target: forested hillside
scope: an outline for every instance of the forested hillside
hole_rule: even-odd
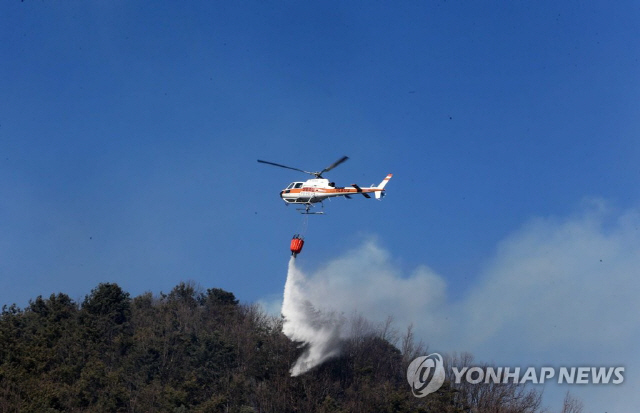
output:
[[[422,399],[413,397],[406,380],[406,366],[420,349],[407,337],[396,347],[398,340],[388,340],[390,330],[365,328],[343,343],[342,355],[299,377],[290,377],[289,370],[301,351],[299,344],[293,343],[281,333],[282,319],[267,316],[257,305],[240,305],[233,294],[220,289],[200,291],[191,284],[181,283],[169,293],[156,296],[148,293],[132,298],[116,284],[100,284],[79,304],[63,294],[35,298],[25,309],[4,306],[0,320],[0,412],[313,412],[442,412],[487,411],[497,412],[538,411],[540,398],[538,393],[514,386],[500,388],[476,387],[454,389],[448,382],[436,393]]]

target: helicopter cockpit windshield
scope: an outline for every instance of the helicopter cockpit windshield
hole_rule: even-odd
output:
[[[302,188],[303,182],[294,182],[290,184],[286,189]]]

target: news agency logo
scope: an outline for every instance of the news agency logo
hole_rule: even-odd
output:
[[[548,381],[555,381],[559,384],[611,384],[618,385],[623,383],[625,368],[620,366],[616,367],[561,367],[557,369],[553,367],[543,367],[539,368],[531,367],[526,369],[505,367],[477,366],[459,368],[452,365],[451,370],[453,377],[452,383],[460,384],[463,380],[470,384],[488,383],[499,384],[511,383],[516,384],[543,384]],[[415,397],[424,397],[438,390],[443,384],[445,380],[445,370],[442,356],[436,352],[425,356],[418,357],[411,362],[407,370],[407,379]]]
[[[407,372],[407,379],[411,387],[413,395],[420,398],[436,391],[441,387],[445,380],[445,372],[443,360],[441,355],[437,353],[433,353],[426,356],[422,356],[413,360],[408,367]]]
[[[555,381],[559,384],[620,384],[624,382],[624,367],[562,367],[558,369],[551,367],[544,367],[538,368],[530,367],[523,371],[519,366],[513,369],[506,367],[468,367],[458,368],[454,366],[451,370],[454,376],[454,381],[457,385],[462,382],[463,377],[466,382],[471,384],[486,383],[543,384],[548,381]]]

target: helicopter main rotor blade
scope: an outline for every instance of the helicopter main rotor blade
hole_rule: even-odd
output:
[[[298,171],[309,174],[314,175],[314,173],[296,168],[283,165],[267,161],[261,160],[256,160],[260,163],[262,163],[280,167],[293,170]]]
[[[329,166],[322,170],[319,174],[321,174],[325,172],[327,172],[336,167],[350,158],[346,157],[348,156],[344,156]]]

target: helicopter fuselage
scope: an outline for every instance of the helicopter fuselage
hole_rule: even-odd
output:
[[[337,187],[334,183],[322,177],[322,174],[331,170],[350,158],[344,156],[322,170],[316,172],[308,171],[268,161],[260,160],[257,162],[283,168],[298,171],[314,176],[314,178],[306,181],[293,182],[280,192],[280,196],[286,204],[304,204],[304,209],[297,209],[302,211],[306,214],[315,214],[309,211],[313,204],[320,203],[328,198],[341,196],[350,199],[352,194],[360,194],[367,198],[371,198],[370,193],[374,193],[376,199],[380,199],[384,196],[385,186],[393,175],[389,173],[378,186],[374,186],[363,188],[354,183],[349,187]],[[322,212],[316,212],[316,214],[322,214]]]
[[[348,198],[352,195],[361,194],[370,199],[369,193],[374,193],[379,192],[375,198],[380,198],[384,191],[384,185],[391,177],[390,173],[378,187],[373,186],[366,188],[362,188],[355,184],[350,187],[338,187],[327,179],[322,178],[310,179],[304,182],[293,182],[280,192],[280,196],[285,203],[306,204],[321,202],[330,197],[344,196]]]

